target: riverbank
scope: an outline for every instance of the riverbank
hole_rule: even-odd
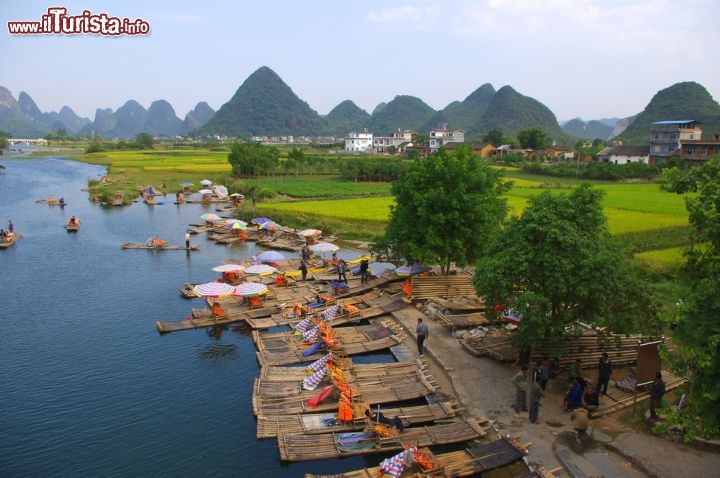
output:
[[[530,424],[526,414],[516,415],[513,410],[514,388],[510,380],[517,370],[514,365],[502,363],[487,357],[475,357],[465,351],[450,331],[426,316],[418,305],[393,312],[394,317],[408,334],[406,345],[415,351],[415,328],[418,317],[422,317],[429,329],[425,358],[433,375],[447,394],[456,397],[468,417],[491,419],[498,435],[516,436],[520,444],[531,444],[526,460],[531,465],[557,470],[557,477],[585,477],[598,476],[638,478],[644,477],[663,478],[676,478],[682,476],[697,478],[715,477],[720,466],[720,453],[650,435],[622,422],[618,413],[591,420],[589,433],[597,445],[580,455],[572,451],[563,438],[573,433],[570,421],[570,414],[561,410],[566,384],[561,380],[550,381],[546,394],[541,403],[538,424]]]

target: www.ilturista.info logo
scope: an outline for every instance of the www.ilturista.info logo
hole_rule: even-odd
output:
[[[131,20],[127,18],[110,17],[106,13],[94,14],[85,9],[81,15],[67,15],[67,7],[52,7],[47,9],[47,14],[43,14],[40,21],[16,21],[7,23],[9,33],[19,35],[58,34],[91,34],[117,36],[122,35],[147,35],[150,31],[150,24],[141,19]]]

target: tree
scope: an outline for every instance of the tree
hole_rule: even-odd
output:
[[[531,197],[528,205],[521,216],[510,219],[505,229],[495,235],[477,266],[473,282],[478,293],[489,304],[497,304],[502,308],[511,308],[523,316],[514,339],[516,344],[525,350],[543,341],[557,342],[569,332],[579,333],[578,321],[597,324],[610,333],[636,332],[641,324],[655,330],[646,320],[652,317],[646,293],[639,292],[640,285],[631,273],[622,249],[615,244],[607,229],[601,203],[602,191],[593,189],[587,184],[579,187],[569,194],[554,194],[547,192]]]
[[[392,192],[395,198],[395,205],[391,207],[389,223],[384,236],[377,243],[408,262],[437,263],[441,265],[443,273],[447,273],[452,262],[461,267],[476,261],[486,240],[500,225],[507,212],[506,200],[499,196],[509,189],[509,184],[503,181],[501,171],[489,167],[485,162],[474,156],[469,148],[461,147],[453,154],[442,149],[432,157],[414,162],[392,185]]]
[[[140,149],[152,149],[154,142],[153,137],[149,134],[144,132],[140,132],[135,137],[135,146]]]
[[[231,151],[228,156],[228,161],[232,167],[232,174],[237,177],[248,177],[270,173],[277,164],[279,156],[277,148],[269,146],[265,146],[258,142],[252,143],[233,142],[231,146]]]
[[[669,355],[671,366],[675,372],[689,378],[688,384],[689,398],[687,407],[673,412],[669,423],[680,427],[688,432],[687,438],[699,435],[705,438],[717,438],[720,434],[720,342],[720,241],[720,159],[713,159],[701,167],[682,170],[674,168],[664,171],[664,190],[677,193],[694,193],[685,198],[691,226],[691,246],[686,254],[686,262],[681,278],[687,287],[687,291],[677,309],[668,315],[668,320],[675,323],[673,334],[676,349]]]
[[[503,144],[503,135],[501,131],[497,129],[491,129],[482,139],[482,141],[493,145],[496,147]]]
[[[4,136],[0,136],[0,155],[2,155],[5,149],[8,147],[9,143],[6,137]]]
[[[520,130],[517,134],[517,138],[522,147],[537,150],[543,149],[550,144],[550,138],[542,128],[536,127]]]

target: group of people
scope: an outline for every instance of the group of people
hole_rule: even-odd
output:
[[[11,219],[9,219],[8,223],[8,227],[7,231],[4,229],[0,229],[0,238],[1,238],[3,242],[10,240],[12,240],[14,236],[14,225]]]

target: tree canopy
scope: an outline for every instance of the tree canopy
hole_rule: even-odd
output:
[[[542,128],[536,127],[520,130],[516,135],[519,142],[523,148],[530,148],[536,150],[543,149],[550,144],[550,138]]]
[[[675,349],[669,357],[674,370],[688,378],[689,399],[687,407],[676,412],[670,423],[679,425],[688,432],[688,438],[698,434],[706,438],[717,438],[720,434],[720,353],[720,255],[720,159],[714,159],[701,167],[682,170],[673,168],[665,172],[663,190],[679,193],[696,193],[685,198],[692,230],[692,244],[686,255],[687,260],[682,277],[688,291],[684,296],[677,309],[667,318],[677,324],[673,334]]]
[[[506,200],[500,196],[510,188],[500,170],[489,167],[485,162],[474,156],[468,148],[462,147],[452,154],[442,148],[437,154],[415,162],[392,184],[392,192],[395,198],[395,205],[391,207],[389,223],[384,236],[374,246],[388,249],[408,262],[438,263],[445,274],[453,262],[460,267],[476,261],[486,240],[500,225],[507,212]]]
[[[248,178],[254,176],[271,172],[276,165],[279,157],[279,152],[276,147],[265,146],[258,142],[252,143],[233,142],[231,146],[228,161],[232,167],[232,174],[236,177],[243,177]]]
[[[526,349],[543,341],[557,341],[569,332],[578,332],[578,320],[603,326],[606,332],[624,333],[635,332],[650,308],[647,303],[640,303],[648,296],[639,291],[639,286],[631,274],[623,251],[613,240],[608,231],[601,203],[602,192],[584,184],[569,194],[554,194],[547,192],[531,197],[522,215],[510,219],[505,228],[494,236],[477,266],[473,281],[478,294],[489,304],[498,304],[503,308],[510,308],[523,315],[515,339],[517,345]]]

